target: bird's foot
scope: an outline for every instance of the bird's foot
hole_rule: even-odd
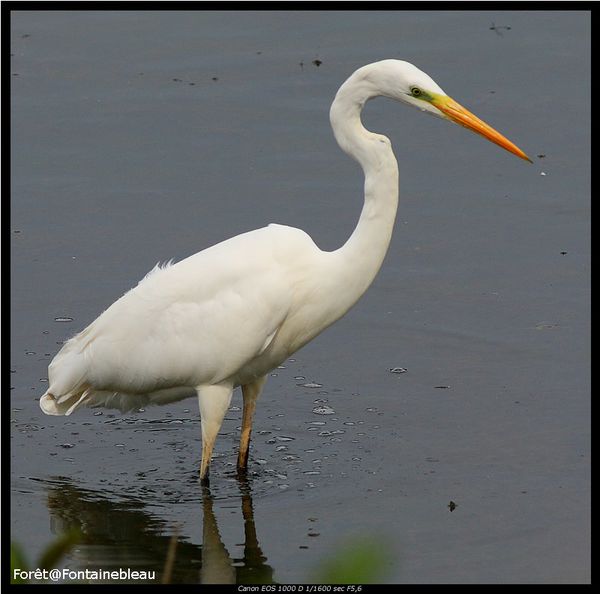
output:
[[[204,474],[204,476],[201,472],[200,477],[200,484],[204,487],[209,487],[210,483],[209,474],[207,470]]]

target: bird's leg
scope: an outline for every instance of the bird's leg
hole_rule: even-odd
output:
[[[208,473],[211,456],[215,441],[230,403],[233,389],[232,384],[201,385],[196,388],[198,396],[201,420],[202,438],[202,457],[200,471],[200,480],[205,483],[208,481]]]
[[[243,413],[239,452],[237,464],[238,471],[244,472],[247,467],[250,440],[253,418],[256,406],[256,402],[261,392],[267,377],[263,376],[254,381],[242,386],[243,400]]]

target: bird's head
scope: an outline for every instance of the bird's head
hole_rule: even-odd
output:
[[[388,59],[366,66],[362,75],[378,88],[380,94],[417,108],[424,112],[461,125],[479,134],[508,151],[525,160],[532,162],[526,154],[514,144],[494,129],[451,98],[442,90],[432,78],[412,64],[402,60]]]

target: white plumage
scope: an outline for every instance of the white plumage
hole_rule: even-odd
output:
[[[318,291],[318,249],[307,234],[296,229],[274,224],[222,242],[173,265],[157,266],[136,286],[114,303],[83,331],[67,342],[49,366],[49,390],[41,400],[44,411],[51,414],[68,414],[80,406],[110,406],[126,411],[144,405],[179,399],[179,393],[193,394],[196,386],[203,384],[216,384],[229,380],[235,385],[242,385],[263,375],[290,355],[289,342],[301,340],[306,328],[301,328],[274,349],[275,335],[300,298],[308,323],[311,310],[318,310],[318,304],[311,308],[311,294]]]
[[[342,247],[329,253],[320,250],[306,233],[298,229],[274,224],[224,241],[175,264],[156,267],[81,332],[66,342],[49,366],[49,388],[39,402],[45,414],[68,415],[83,406],[103,406],[127,411],[151,404],[163,404],[198,394],[201,417],[203,443],[201,477],[205,480],[214,442],[236,386],[243,386],[244,407],[238,467],[245,470],[255,404],[268,372],[347,312],[369,286],[380,267],[390,242],[398,200],[398,170],[388,138],[368,131],[361,124],[360,113],[367,100],[381,94],[466,126],[523,158],[528,159],[522,151],[448,97],[427,75],[408,63],[397,60],[384,60],[359,69],[340,87],[329,116],[337,140],[343,150],[359,162],[365,174],[365,203],[356,230]]]

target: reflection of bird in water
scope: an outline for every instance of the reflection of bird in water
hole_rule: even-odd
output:
[[[244,404],[238,467],[245,470],[255,404],[269,372],[341,317],[356,303],[373,281],[383,261],[391,239],[398,202],[398,167],[388,137],[365,130],[359,117],[366,101],[381,95],[471,129],[523,159],[530,160],[520,149],[445,94],[429,76],[404,60],[385,60],[361,67],[339,88],[330,110],[330,122],[340,148],[360,163],[365,176],[363,209],[354,232],[343,246],[332,252],[321,251],[304,231],[286,226],[272,225],[233,237],[175,264],[156,268],[61,349],[49,366],[49,386],[39,403],[46,414],[67,415],[82,406],[104,406],[129,410],[150,404],[162,404],[198,394],[203,441],[200,477],[206,480],[213,447],[236,386],[242,386]]]
[[[144,509],[145,501],[135,498],[113,501],[100,492],[78,487],[68,479],[59,478],[48,481],[48,506],[51,516],[51,528],[53,533],[59,534],[76,527],[83,534],[82,539],[70,554],[69,569],[112,569],[125,568],[156,571],[156,582],[161,582],[171,538],[167,522],[154,517]],[[273,583],[273,569],[268,565],[258,542],[254,522],[251,491],[248,483],[240,482],[241,504],[245,532],[243,558],[231,558],[220,535],[213,507],[214,499],[207,487],[202,492],[203,524],[203,541],[201,546],[189,542],[184,533],[178,534],[171,576],[171,583]]]
[[[266,558],[263,554],[257,538],[254,519],[253,506],[249,485],[241,481],[241,502],[244,525],[244,547],[243,564],[238,560],[232,560],[225,547],[220,536],[216,519],[213,510],[213,498],[207,486],[203,490],[203,507],[204,511],[203,526],[203,554],[202,583],[239,583],[244,584],[259,583],[273,583],[273,569],[266,562]]]
[[[85,568],[110,570],[122,567],[156,571],[157,581],[160,581],[170,540],[167,523],[145,512],[143,500],[133,497],[116,501],[107,497],[104,493],[80,487],[68,479],[59,478],[48,482],[48,506],[51,517],[51,528],[54,533],[60,533],[77,527],[82,534],[82,540],[72,552],[69,567],[73,569]],[[173,581],[197,583],[198,572],[202,562],[202,547],[179,538],[177,545],[179,560],[173,572]]]

